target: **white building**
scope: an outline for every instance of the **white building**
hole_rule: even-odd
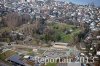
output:
[[[25,0],[20,0],[20,3],[25,3]]]
[[[97,51],[97,55],[99,55],[100,57],[100,51]]]
[[[53,42],[53,47],[56,48],[66,49],[68,44],[69,43],[67,43],[55,42],[54,44]]]

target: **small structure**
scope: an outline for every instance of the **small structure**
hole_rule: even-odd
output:
[[[27,55],[23,57],[23,58],[27,59],[31,56]]]
[[[81,43],[80,42],[80,47],[82,50],[86,50],[86,48],[85,44]]]
[[[97,51],[97,55],[100,56],[100,51]]]
[[[100,36],[95,37],[98,39],[100,39]]]
[[[37,52],[39,50],[37,48],[33,48],[33,52]]]
[[[68,44],[69,43],[65,43],[57,42],[53,44],[54,49],[55,48],[66,49]]]

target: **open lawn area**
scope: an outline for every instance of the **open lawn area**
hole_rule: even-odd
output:
[[[47,63],[47,65],[45,66],[56,66],[56,63]]]
[[[5,52],[0,54],[0,59],[3,60],[4,60],[9,57],[15,54],[16,54],[16,52],[11,50],[9,50]]]
[[[56,24],[52,24],[48,25],[51,26],[51,27],[55,32],[53,39],[54,37],[57,41],[58,40],[62,42],[73,42],[75,37],[81,32],[80,28],[77,28],[76,26],[63,23],[54,23]],[[57,38],[55,38],[55,37],[56,37]]]

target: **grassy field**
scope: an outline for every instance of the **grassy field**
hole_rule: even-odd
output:
[[[45,66],[56,66],[56,63],[47,63],[47,65]]]
[[[14,51],[9,50],[5,52],[0,54],[0,59],[3,60],[4,60],[9,57],[17,53]]]
[[[55,23],[57,24],[52,24],[51,27],[53,27],[53,28],[57,35],[58,34],[61,38],[61,40],[59,41],[64,42],[73,42],[75,36],[76,36],[82,31],[80,29],[75,27],[74,25],[70,25],[63,23]],[[73,30],[71,33],[67,34],[64,32],[69,30]]]

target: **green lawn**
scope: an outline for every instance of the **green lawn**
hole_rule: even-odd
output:
[[[54,35],[53,36],[52,40],[53,39],[57,41],[63,42],[69,42],[67,43],[72,42],[73,42],[75,37],[82,31],[78,28],[75,27],[77,26],[67,24],[65,23],[55,23],[53,24],[49,24],[49,27],[52,28],[55,33],[50,36]],[[72,32],[67,34],[64,32],[68,31],[72,30],[74,30]],[[59,37],[58,38],[58,36],[59,36]],[[57,40],[57,39],[58,39],[59,40]]]
[[[1,54],[0,55],[0,59],[3,60],[4,60],[12,55],[16,54],[16,52],[9,50]]]
[[[75,27],[77,26],[67,24],[65,23],[49,23],[48,26],[51,30],[50,29],[51,33],[52,34],[46,34],[48,35],[43,34],[40,38],[42,40],[46,42],[50,41],[61,42],[73,43],[74,40],[77,35],[81,32],[80,28]],[[71,30],[72,30],[72,31],[71,32]]]
[[[78,35],[79,34],[81,30],[80,29],[76,29],[70,34],[64,35],[66,34],[62,35],[62,40],[65,42],[73,42],[74,41],[74,37]]]
[[[63,23],[56,23],[50,26],[57,27],[60,29],[64,29],[65,28],[69,29],[75,27],[74,25],[70,25]]]
[[[56,66],[56,63],[47,63],[47,65],[45,66]]]

